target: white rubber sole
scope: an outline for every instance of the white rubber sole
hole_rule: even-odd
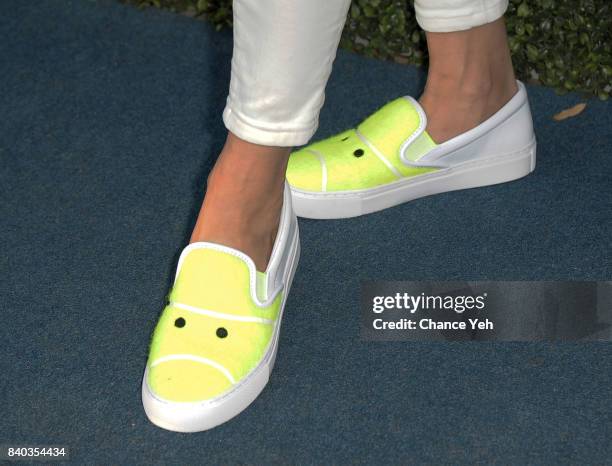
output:
[[[536,143],[534,139],[529,146],[512,154],[482,158],[412,178],[402,179],[383,186],[365,190],[334,192],[312,192],[291,188],[294,211],[300,217],[315,219],[335,219],[355,217],[375,212],[416,199],[440,193],[504,183],[524,177],[535,169],[536,157]]]
[[[205,402],[172,402],[161,399],[153,394],[146,383],[147,377],[146,369],[142,383],[142,401],[145,412],[150,421],[159,427],[172,431],[189,433],[207,430],[217,426],[231,419],[246,409],[260,394],[268,382],[275,363],[282,319],[286,302],[297,266],[300,252],[298,227],[296,226],[294,238],[291,242],[292,251],[290,257],[285,279],[286,286],[279,314],[275,324],[273,337],[262,361],[249,375],[224,395]]]

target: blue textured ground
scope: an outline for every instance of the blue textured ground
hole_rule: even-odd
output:
[[[359,340],[358,285],[360,279],[611,279],[612,106],[592,100],[583,116],[556,124],[550,115],[578,101],[578,96],[557,97],[550,89],[530,88],[540,146],[537,173],[515,183],[424,199],[364,218],[332,222],[301,221],[303,258],[289,299],[276,369],[268,387],[247,412],[214,431],[189,435],[170,433],[149,425],[141,408],[139,391],[148,340],[163,302],[180,249],[186,242],[202,193],[203,182],[224,137],[220,116],[227,88],[232,34],[216,34],[208,24],[154,10],[140,11],[111,2],[79,1],[24,2],[4,0],[0,5],[1,108],[0,175],[0,306],[2,310],[0,374],[0,442],[66,443],[72,447],[74,460],[81,464],[171,464],[372,463],[612,464],[612,345],[603,343],[557,344],[366,343]],[[330,85],[318,136],[325,136],[354,124],[385,101],[403,93],[416,93],[424,77],[416,69],[340,53]]]

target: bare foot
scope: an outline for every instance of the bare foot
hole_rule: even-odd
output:
[[[258,270],[262,271],[266,269],[276,236],[281,214],[286,169],[290,148],[261,146],[244,141],[230,133],[223,149],[208,179],[206,195],[191,237],[191,242],[205,241],[217,243],[234,248],[243,252],[253,259]]]
[[[420,99],[428,118],[427,131],[437,144],[444,142],[477,126],[495,113],[512,98],[517,91],[517,87],[508,46],[504,21],[501,19],[491,23],[465,31],[446,33],[427,33],[430,62],[428,78],[425,90]]]

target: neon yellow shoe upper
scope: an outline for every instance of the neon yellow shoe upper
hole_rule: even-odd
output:
[[[207,243],[196,243],[187,248],[180,259],[175,283],[169,298],[169,303],[164,310],[153,335],[147,367],[147,384],[154,395],[167,401],[186,402],[209,400],[225,393],[247,376],[262,360],[270,343],[282,299],[282,291],[269,303],[253,300],[257,296],[258,282],[265,280],[265,275],[260,273],[237,251]]]
[[[436,144],[422,127],[426,122],[412,99],[402,97],[388,103],[365,120],[358,127],[312,144],[291,154],[287,172],[287,179],[292,188],[313,192],[327,192],[370,189],[404,178],[431,172],[436,168],[408,166],[400,158],[400,150],[406,141],[410,141],[405,154],[409,160],[415,161],[434,148]]]

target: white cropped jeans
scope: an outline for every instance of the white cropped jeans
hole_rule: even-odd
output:
[[[229,94],[223,116],[226,128],[240,138],[253,143],[274,146],[295,146],[307,143],[317,129],[319,113],[324,101],[324,93],[351,0],[234,0],[234,43]],[[507,9],[508,0],[415,0],[416,19],[422,28],[430,32],[450,32],[468,29],[494,21],[501,17]]]

